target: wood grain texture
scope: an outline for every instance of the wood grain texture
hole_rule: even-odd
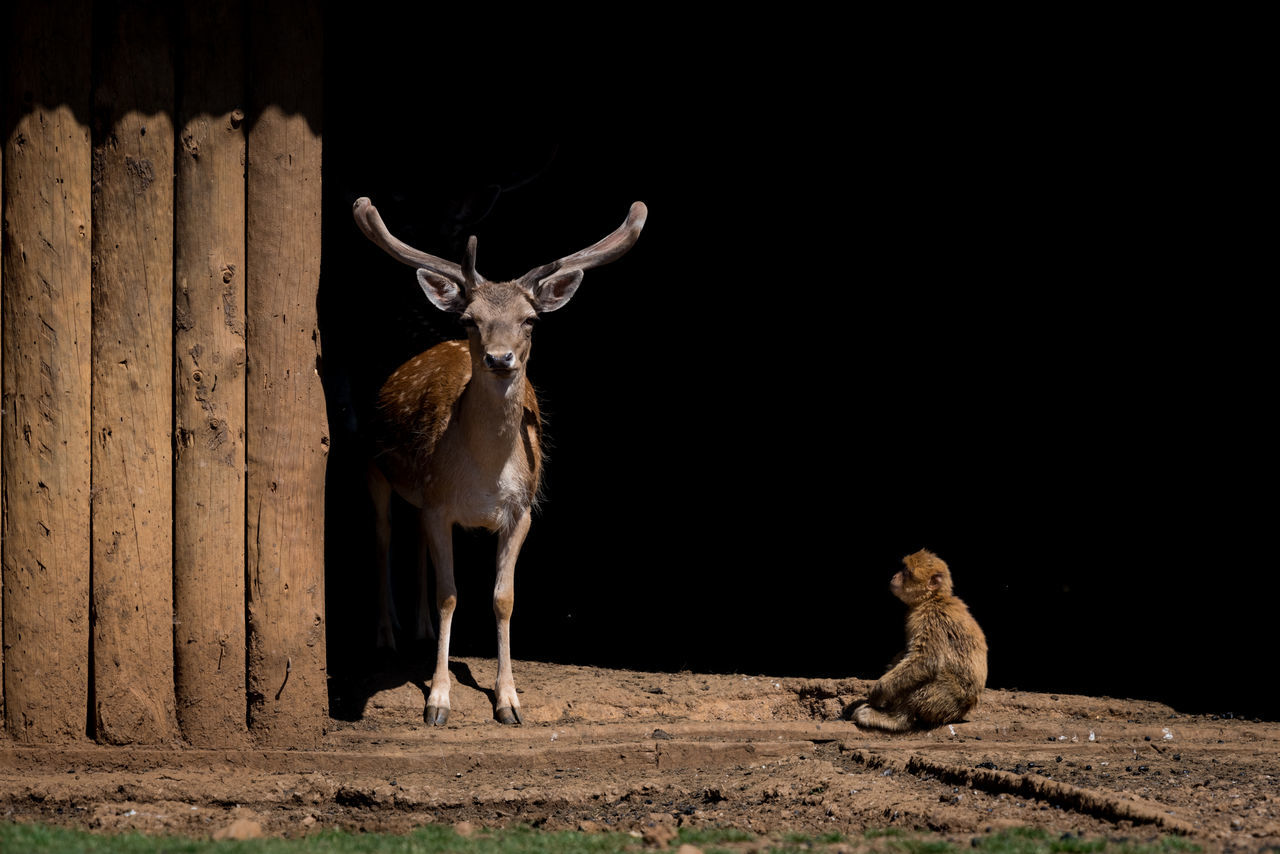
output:
[[[93,176],[92,521],[93,684],[95,733],[106,743],[161,743],[177,736],[173,683],[172,598],[172,493],[173,133],[174,71],[167,3],[108,2],[96,4]]]
[[[325,653],[323,546],[324,477],[329,440],[324,399],[318,371],[320,350],[316,303],[320,268],[321,230],[321,108],[322,34],[320,12],[314,4],[300,1],[254,5],[250,12],[250,94],[252,124],[248,136],[246,281],[248,373],[247,406],[246,571],[247,579],[249,724],[257,741],[274,745],[312,745],[322,736],[327,716]]]
[[[183,734],[193,745],[213,747],[244,742],[246,735],[245,606],[245,205],[244,22],[241,2],[185,5],[179,28],[184,60],[180,83],[179,143],[176,158],[174,385],[175,445],[174,476],[174,629],[177,712]]]
[[[4,656],[2,639],[3,633],[3,581],[2,562],[0,562],[0,736],[7,730],[5,722],[3,678]],[[3,152],[4,146],[0,144],[0,199],[3,199],[3,181],[4,169]],[[0,306],[3,306],[3,263],[0,263]],[[3,323],[0,321],[0,361],[3,357]],[[4,483],[3,454],[0,451],[0,484]],[[4,419],[0,415],[0,449],[3,449],[3,437]],[[0,228],[0,255],[2,255],[5,247],[3,230]],[[0,100],[0,122],[4,120],[3,100]],[[0,498],[0,514],[2,514],[3,502]],[[4,493],[0,488],[0,496]],[[3,548],[0,544],[0,553]]]
[[[4,714],[9,735],[26,743],[84,738],[87,726],[89,677],[91,237],[90,132],[85,123],[90,101],[90,3],[56,5],[26,3],[7,6],[0,32],[8,70],[4,90],[5,154],[3,289],[3,562]]]

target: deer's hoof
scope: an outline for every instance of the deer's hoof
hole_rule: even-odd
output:
[[[439,707],[428,705],[426,711],[425,719],[428,725],[437,726],[443,726],[446,724],[450,710],[448,707]]]
[[[503,707],[496,709],[495,716],[498,722],[507,725],[517,725],[522,723],[518,709],[511,707]]]

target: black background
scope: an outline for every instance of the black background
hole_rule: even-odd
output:
[[[490,279],[511,277],[585,246],[619,226],[634,199],[649,205],[648,225],[629,256],[588,273],[572,303],[538,325],[529,371],[548,417],[545,498],[518,565],[513,649],[517,658],[639,668],[875,678],[902,643],[902,609],[886,588],[903,555],[927,546],[943,557],[990,642],[990,687],[1156,698],[1184,710],[1275,717],[1280,709],[1270,690],[1272,463],[1263,401],[1274,395],[1254,328],[1260,310],[1237,257],[1259,231],[1230,202],[1232,171],[1159,88],[972,63],[918,77],[837,64],[764,87],[742,77],[651,85],[643,98],[580,99],[499,124],[497,110],[470,97],[471,77],[418,49],[414,34],[383,31],[355,17],[328,21],[321,319],[331,430],[327,572],[331,671],[339,681],[370,668],[374,609],[369,510],[362,493],[358,434],[372,393],[397,363],[457,330],[422,298],[412,272],[363,240],[348,213],[356,196],[370,195],[392,232],[420,249],[457,259],[468,233],[479,235],[478,268]],[[454,653],[493,655],[491,541],[462,534]],[[413,604],[412,578],[402,577],[401,609]]]

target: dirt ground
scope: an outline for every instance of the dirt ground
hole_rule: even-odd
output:
[[[918,734],[890,735],[860,730],[841,714],[864,695],[869,682],[742,675],[665,674],[516,662],[525,720],[521,727],[505,727],[492,720],[493,659],[455,659],[452,717],[445,729],[424,725],[425,691],[420,681],[385,678],[343,701],[320,750],[128,748],[84,744],[51,748],[0,742],[0,815],[5,821],[42,822],[99,830],[211,836],[306,835],[324,827],[399,832],[436,821],[473,829],[522,823],[549,829],[623,830],[636,834],[638,846],[667,844],[680,826],[739,828],[762,836],[792,831],[860,833],[867,828],[929,829],[961,842],[1004,827],[1028,825],[1062,833],[1140,839],[1179,832],[1213,850],[1255,850],[1280,843],[1280,723],[1182,714],[1153,702],[991,690],[966,722]]]

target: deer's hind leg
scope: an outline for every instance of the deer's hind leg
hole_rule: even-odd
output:
[[[370,463],[366,474],[369,493],[373,504],[375,519],[375,564],[377,575],[378,615],[376,641],[378,649],[396,650],[396,632],[398,625],[391,582],[391,562],[390,557],[391,535],[391,485],[376,464]]]
[[[417,561],[419,594],[415,640],[421,641],[437,638],[432,622],[431,613],[434,604],[429,585],[429,578],[431,565],[430,554],[430,540],[427,529],[425,514],[419,513],[417,526],[418,538],[418,550]]]

